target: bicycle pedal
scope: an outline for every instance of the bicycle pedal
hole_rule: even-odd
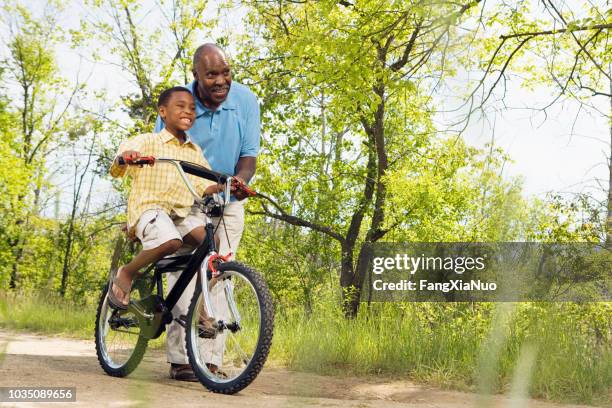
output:
[[[198,336],[201,338],[211,339],[215,339],[219,330],[217,322],[213,322],[211,327],[207,327],[201,324],[198,324]],[[173,320],[186,329],[187,323],[187,316],[181,315]]]

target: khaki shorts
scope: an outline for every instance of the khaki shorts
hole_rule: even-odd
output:
[[[173,219],[163,210],[159,209],[147,210],[141,216],[136,226],[136,235],[141,242],[144,250],[148,250],[156,248],[168,241],[175,239],[182,240],[182,238],[194,229],[204,225],[204,214],[199,211],[198,207],[193,206],[191,211],[186,217]]]

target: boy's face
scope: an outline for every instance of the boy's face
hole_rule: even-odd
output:
[[[167,103],[159,107],[159,113],[164,121],[167,128],[175,130],[186,131],[191,127],[195,118],[195,102],[192,93],[180,91],[172,93]]]

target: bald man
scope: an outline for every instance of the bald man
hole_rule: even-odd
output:
[[[224,51],[214,44],[203,44],[194,52],[192,72],[195,80],[186,86],[196,98],[196,119],[188,134],[192,142],[200,146],[206,159],[213,170],[232,175],[248,183],[256,171],[256,158],[259,151],[260,137],[260,112],[256,97],[246,86],[232,81],[231,67]],[[231,201],[224,211],[224,223],[227,229],[227,236],[222,224],[216,231],[216,238],[219,243],[219,253],[224,255],[230,252],[236,254],[244,226],[244,218],[243,195],[236,193],[231,197]],[[170,377],[178,380],[189,381],[198,381],[188,363],[185,346],[185,329],[174,321],[167,329],[167,357],[170,364]],[[206,361],[212,371],[221,365],[225,336],[221,332],[215,340],[211,340],[211,352]],[[186,315],[195,287],[195,278],[190,284],[173,310],[173,316]],[[169,273],[167,286],[172,287],[178,279],[179,274]],[[165,126],[158,115],[155,131],[159,131]],[[222,291],[221,285],[215,285],[216,291]],[[224,296],[221,292],[211,296]],[[219,220],[213,219],[216,227]]]

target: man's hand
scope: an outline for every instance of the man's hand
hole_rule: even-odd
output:
[[[232,184],[230,188],[230,190],[232,194],[237,200],[241,201],[248,197],[248,195],[243,191],[238,189],[236,185]],[[242,178],[238,176],[234,176],[234,180],[235,179],[240,183],[246,184]]]

